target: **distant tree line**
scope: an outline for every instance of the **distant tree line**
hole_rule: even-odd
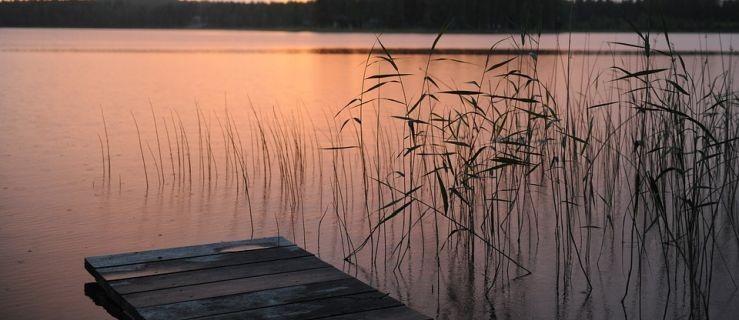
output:
[[[316,0],[312,2],[262,3],[205,2],[166,0],[70,0],[66,1],[0,1],[0,27],[97,27],[120,28],[189,28],[371,30],[400,30],[435,31],[446,25],[450,30],[482,32],[533,31],[600,30],[629,30],[632,24],[642,28],[660,29],[666,27],[672,31],[739,31],[739,0],[644,0],[615,2],[607,0],[365,0]]]

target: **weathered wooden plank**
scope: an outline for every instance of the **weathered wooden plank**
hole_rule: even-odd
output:
[[[224,281],[150,291],[123,295],[124,299],[133,306],[137,308],[193,300],[208,298],[226,295],[257,291],[261,290],[307,284],[349,278],[350,276],[332,267],[323,268],[246,278],[235,279]]]
[[[253,309],[311,300],[376,291],[375,289],[356,279],[350,278],[338,280],[287,287],[204,299],[140,308],[139,312],[146,320],[190,319],[219,314],[239,312]]]
[[[303,257],[277,260],[204,269],[141,277],[122,279],[109,282],[112,288],[116,290],[119,294],[124,294],[168,288],[235,279],[304,270],[329,267],[331,266],[314,256]]]
[[[107,297],[124,313],[138,320],[189,319],[335,319],[388,319],[411,320],[431,319],[404,306],[399,302],[333,267],[281,237],[268,238],[157,250],[85,258],[85,268],[94,276]]]
[[[405,306],[398,306],[389,308],[374,310],[328,317],[321,319],[330,320],[383,320],[387,319],[400,320],[431,320],[432,318],[417,312]]]
[[[174,259],[127,265],[95,269],[93,274],[97,273],[101,278],[110,281],[136,277],[140,277],[202,269],[234,265],[286,259],[312,255],[304,250],[296,246],[289,246],[287,247],[282,247],[262,249],[250,251],[243,251],[202,256],[191,258]]]
[[[127,253],[89,257],[85,258],[86,263],[95,268],[103,268],[107,267],[148,262],[162,260],[185,258],[229,252],[244,251],[268,248],[295,245],[284,237],[269,237],[257,239],[215,243],[211,244],[190,246],[166,249],[162,249]]]
[[[329,298],[256,309],[240,312],[217,315],[199,319],[208,320],[275,319],[316,319],[356,312],[380,309],[403,305],[396,300],[383,293],[377,292],[367,293]]]

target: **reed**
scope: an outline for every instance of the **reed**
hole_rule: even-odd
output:
[[[105,142],[103,142],[103,137],[99,134],[97,134],[101,152],[101,161],[102,183],[107,185],[109,187],[112,179],[111,172],[111,167],[110,146],[109,139],[107,122],[105,116],[102,106],[100,108],[100,112],[103,125],[103,134],[105,138]]]
[[[138,141],[141,157],[145,178],[146,186],[146,191],[148,194],[149,188],[149,182],[148,175],[143,147],[140,130],[138,124],[138,123],[133,112],[131,112],[132,118],[134,122],[136,129],[137,133]]]
[[[673,287],[679,287],[690,299],[688,311],[691,317],[707,317],[715,259],[728,260],[715,241],[728,231],[736,240],[737,148],[737,94],[730,80],[733,75],[727,72],[711,78],[707,70],[688,70],[682,57],[671,49],[660,51],[650,47],[650,34],[637,33],[641,41],[635,44],[617,44],[642,51],[637,65],[615,64],[610,72],[571,66],[571,55],[562,64],[563,75],[552,76],[564,81],[565,92],[549,89],[558,83],[538,78],[537,36],[525,34],[509,40],[532,55],[505,57],[489,55],[481,69],[481,77],[464,82],[463,86],[444,84],[430,72],[434,63],[468,63],[460,60],[432,56],[440,35],[434,40],[425,69],[420,76],[421,92],[408,93],[405,83],[412,74],[401,71],[400,62],[378,41],[379,48],[364,66],[379,65],[377,74],[365,75],[363,81],[372,81],[336,115],[344,131],[353,129],[353,141],[331,149],[358,158],[363,176],[363,200],[378,216],[365,218],[370,225],[358,245],[345,256],[352,262],[366,246],[375,264],[375,238],[386,234],[388,225],[399,223],[402,230],[392,246],[397,269],[412,246],[411,234],[424,233],[423,221],[431,217],[436,252],[452,241],[473,251],[476,243],[484,246],[491,259],[499,261],[495,272],[505,272],[510,264],[519,278],[532,272],[517,258],[522,240],[541,232],[538,222],[541,212],[530,202],[536,189],[548,188],[555,223],[554,232],[559,290],[570,291],[573,275],[578,272],[588,293],[592,290],[593,256],[600,258],[609,238],[614,239],[617,228],[627,246],[628,274],[623,299],[633,293],[641,303],[641,285],[647,262],[659,256]],[[381,104],[400,105],[404,111],[384,117],[376,110],[374,142],[367,141],[366,107],[373,105],[379,110]],[[397,140],[387,144],[403,148],[390,156],[380,153],[380,136],[390,137],[391,130],[401,130]],[[665,315],[674,298],[671,287],[665,301]],[[380,95],[381,88],[395,88],[397,96]],[[573,83],[574,73],[579,71],[580,87]],[[374,202],[366,190],[377,188]],[[379,164],[386,158],[392,159],[384,170]],[[377,164],[373,170],[367,170],[368,162]],[[377,93],[376,99],[366,99],[369,93]],[[655,243],[661,244],[656,251],[649,249]],[[620,227],[615,223],[618,214],[622,220]],[[346,231],[345,239],[352,239],[351,232]],[[386,193],[390,200],[380,201]]]
[[[226,107],[221,114],[195,106],[196,128],[187,128],[176,111],[163,118],[173,179],[164,180],[166,157],[162,156],[156,117],[152,107],[157,148],[146,145],[162,185],[170,181],[192,191],[193,182],[205,191],[223,185],[246,199],[252,237],[257,223],[273,219],[278,229],[307,245],[306,229],[318,228],[316,245],[321,249],[321,232],[331,220],[344,260],[355,267],[392,268],[392,272],[412,263],[413,252],[433,253],[437,268],[441,270],[441,256],[453,251],[471,263],[480,262],[484,265],[486,292],[537,271],[528,256],[544,237],[553,240],[554,259],[548,267],[556,270],[556,295],[564,300],[580,290],[589,298],[601,275],[602,258],[617,254],[624,259],[625,280],[622,303],[625,314],[643,316],[644,282],[656,270],[667,290],[662,318],[681,315],[693,318],[708,318],[715,269],[735,267],[736,252],[725,251],[720,242],[730,238],[739,247],[737,196],[739,189],[739,123],[736,112],[739,102],[730,66],[715,75],[704,63],[695,71],[670,47],[663,51],[650,47],[652,34],[638,32],[639,43],[613,43],[638,51],[629,62],[612,55],[612,67],[601,71],[589,57],[557,56],[544,67],[540,61],[538,35],[518,34],[503,40],[527,55],[499,55],[494,43],[485,58],[468,61],[435,53],[443,34],[436,36],[423,65],[407,67],[403,58],[386,49],[379,36],[364,62],[360,93],[318,126],[299,112],[292,114],[246,106],[247,123],[239,123]],[[442,65],[477,69],[474,79],[443,79],[434,72]],[[110,179],[110,149],[99,135],[104,178]],[[141,133],[133,113],[147,186],[148,174]],[[318,204],[312,220],[306,218],[306,201]],[[221,134],[212,135],[211,120],[214,116]],[[687,306],[679,307],[681,297],[687,297]],[[573,53],[568,39],[566,51]],[[197,149],[189,147],[197,139]],[[278,201],[277,209],[268,205]]]
[[[161,185],[165,185],[166,181],[164,174],[164,165],[162,157],[161,146],[159,131],[158,127],[157,120],[151,100],[149,100],[150,109],[151,111],[152,119],[154,126],[157,145],[157,149],[159,164],[155,167],[163,169],[156,171],[160,172],[159,177],[161,181]],[[157,158],[154,158],[155,163]]]

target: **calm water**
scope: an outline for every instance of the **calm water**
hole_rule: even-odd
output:
[[[347,212],[361,208],[361,177],[356,176],[357,165],[343,168],[345,192],[338,201],[332,183],[331,152],[320,149],[346,143],[336,140],[334,115],[362,89],[365,54],[315,54],[305,49],[371,47],[374,35],[265,32],[35,29],[0,29],[0,258],[0,319],[62,318],[67,319],[102,319],[110,316],[84,296],[83,283],[92,281],[82,266],[86,256],[282,234],[336,266],[358,276],[425,313],[442,319],[497,318],[509,319],[589,318],[662,317],[662,303],[639,303],[641,297],[665,295],[664,283],[645,281],[643,291],[628,295],[626,309],[620,303],[625,288],[626,270],[620,243],[594,252],[593,294],[585,295],[581,277],[574,273],[570,290],[560,291],[554,267],[553,216],[546,214],[552,201],[535,193],[530,202],[540,214],[539,232],[521,240],[520,259],[534,274],[513,281],[518,271],[505,266],[507,275],[492,286],[491,272],[481,258],[469,259],[467,253],[481,251],[451,244],[440,251],[438,269],[431,221],[423,221],[412,235],[414,245],[397,271],[381,262],[375,267],[364,250],[356,267],[342,263],[345,253],[338,221],[343,218],[357,243],[368,233],[367,221],[361,212],[338,217],[332,211],[340,201]],[[739,313],[739,300],[729,279],[738,275],[736,248],[729,246],[726,262],[715,266],[715,289],[710,308],[713,317],[729,319]],[[588,90],[593,75],[613,78],[608,68],[634,62],[635,56],[573,56],[575,94],[607,99],[609,93]],[[434,66],[434,74],[449,88],[459,88],[466,81],[479,78],[484,56],[448,56],[471,64],[443,63]],[[738,34],[718,35],[681,34],[672,36],[676,49],[730,51],[739,43]],[[243,140],[252,186],[248,200],[239,186],[223,123],[231,123]],[[636,43],[637,36],[629,34],[574,34],[571,47],[598,51],[612,47],[611,41]],[[472,35],[448,35],[439,43],[442,48],[486,48],[504,36]],[[539,56],[540,79],[550,79],[555,90],[562,90],[563,56]],[[386,47],[428,48],[435,35],[391,34],[382,36]],[[735,57],[718,55],[709,57],[705,66],[714,76],[728,70],[739,76]],[[428,57],[423,55],[398,56],[401,69],[420,75]],[[188,179],[177,152],[179,139],[189,138],[192,174]],[[101,159],[101,140],[106,140],[101,110],[105,116],[109,139],[111,172],[108,176]],[[567,36],[543,35],[541,48],[567,48]],[[266,157],[259,148],[259,124],[263,125],[273,149]],[[140,127],[149,183],[147,190],[134,117]],[[658,262],[645,273],[645,279],[661,275]],[[300,162],[294,152],[279,153],[297,140]],[[687,56],[687,63],[696,68],[705,57]],[[419,92],[416,80],[406,88],[408,92]],[[390,231],[388,245],[400,240]],[[392,222],[392,230],[404,228],[400,222]],[[657,47],[664,46],[664,39],[655,39]],[[666,317],[680,317],[678,310]],[[387,88],[388,96],[399,93]]]

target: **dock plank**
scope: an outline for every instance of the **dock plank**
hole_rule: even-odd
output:
[[[111,287],[121,294],[125,294],[169,288],[242,278],[261,276],[266,275],[328,267],[329,265],[312,255],[293,258],[246,264],[242,264],[180,272],[140,277],[122,279],[109,282]]]
[[[115,304],[109,310],[117,310],[114,314],[125,315],[126,319],[144,320],[189,319],[223,320],[228,319],[383,319],[412,320],[431,319],[407,307],[397,300],[335,268],[282,237],[266,238],[99,256],[85,258],[84,266],[97,282],[99,289],[88,290],[94,301]],[[94,299],[95,294],[103,295],[102,299]]]
[[[135,308],[148,306],[214,297],[223,295],[257,291],[266,289],[293,286],[349,278],[348,275],[332,267],[315,269],[256,277],[244,278],[180,287],[170,288],[130,294],[122,296]]]
[[[270,248],[244,252],[244,251],[211,255],[201,256],[190,258],[182,258],[156,261],[103,268],[96,269],[96,273],[105,280],[110,281],[136,277],[140,277],[196,270],[201,269],[227,266],[285,259],[298,257],[311,256],[310,253],[296,246]]]
[[[395,307],[347,314],[337,316],[333,316],[320,319],[331,320],[382,320],[386,319],[401,320],[428,320],[433,319],[404,306],[397,306]]]
[[[201,318],[204,320],[237,320],[252,319],[256,320],[265,319],[281,319],[285,320],[300,319],[316,319],[361,311],[376,310],[390,307],[401,306],[402,304],[396,300],[380,292],[372,292],[360,294],[343,296],[317,300],[256,309],[240,312],[224,314]]]
[[[226,252],[246,251],[260,249],[294,245],[295,244],[283,237],[269,237],[256,239],[214,243],[212,244],[188,246],[175,248],[154,250],[99,256],[88,257],[84,260],[95,268],[100,268],[170,259],[174,259],[216,254]]]
[[[279,305],[359,293],[372,292],[376,290],[360,281],[352,278],[345,279],[258,291],[176,303],[139,308],[139,312],[144,318],[152,320],[179,319],[189,319],[227,313],[232,313]]]

